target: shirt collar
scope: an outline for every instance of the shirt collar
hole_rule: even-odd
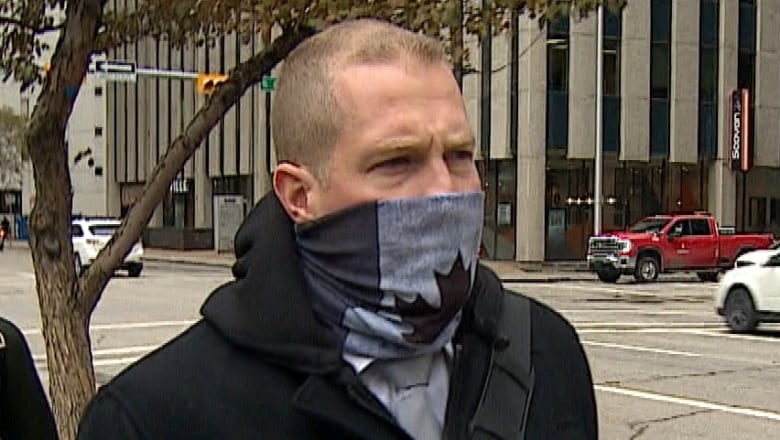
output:
[[[359,375],[363,372],[374,362],[378,360],[377,358],[352,354],[347,353],[343,353],[343,360],[352,367],[357,375]],[[452,342],[449,342],[444,345],[443,349],[447,363],[451,365],[451,362],[454,356],[454,350]]]

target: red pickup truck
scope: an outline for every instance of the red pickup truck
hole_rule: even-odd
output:
[[[631,274],[640,282],[654,281],[661,272],[684,271],[696,271],[701,281],[716,281],[720,271],[732,267],[737,257],[749,251],[768,248],[775,241],[772,233],[736,234],[727,228],[720,229],[712,216],[702,211],[691,214],[660,215],[644,218],[624,231],[606,233],[589,238],[587,258],[589,269],[596,272],[601,281],[614,283],[624,274]]]

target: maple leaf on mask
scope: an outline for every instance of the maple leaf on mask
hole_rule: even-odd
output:
[[[413,302],[407,302],[397,297],[397,309],[402,321],[412,326],[413,331],[403,335],[405,341],[413,343],[431,343],[452,320],[463,307],[470,288],[470,276],[471,270],[464,267],[462,256],[459,252],[448,274],[434,273],[440,296],[441,308],[436,308],[427,303],[419,294]]]

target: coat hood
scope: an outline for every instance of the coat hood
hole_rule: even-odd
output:
[[[334,332],[315,318],[300,265],[295,240],[293,223],[284,210],[275,194],[271,192],[252,209],[237,232],[235,242],[236,262],[232,268],[234,280],[215,289],[200,309],[205,319],[233,344],[258,353],[271,362],[306,373],[323,373],[336,371],[342,364],[340,342]]]

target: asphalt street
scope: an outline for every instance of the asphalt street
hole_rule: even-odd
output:
[[[711,299],[715,284],[692,282],[662,282],[648,284],[621,283],[614,286],[596,282],[512,283],[506,286],[552,306],[575,326],[589,358],[596,386],[601,439],[713,439],[776,438],[780,425],[780,327],[765,326],[752,335],[730,335],[714,312]],[[230,279],[229,269],[178,264],[148,263],[140,279],[132,279],[120,274],[110,282],[92,320],[91,332],[98,381],[102,383],[142,356],[182,331],[198,319],[200,306],[212,289]],[[0,253],[0,314],[18,324],[27,335],[43,380],[47,377],[31,263],[27,250],[11,250]]]

